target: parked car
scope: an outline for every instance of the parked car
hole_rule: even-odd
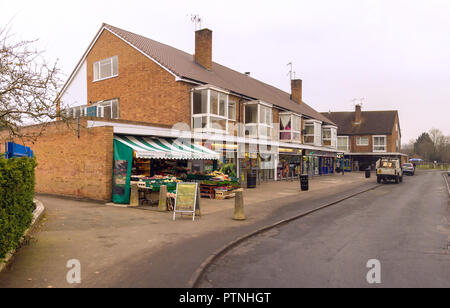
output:
[[[450,176],[450,167],[447,172],[448,176]]]
[[[405,174],[414,175],[415,173],[415,168],[413,164],[411,163],[404,163],[402,166],[403,174]]]
[[[381,181],[386,182],[389,180],[394,180],[397,184],[403,181],[403,173],[399,159],[391,158],[383,158],[378,160],[376,164],[377,180],[378,183],[381,183]]]

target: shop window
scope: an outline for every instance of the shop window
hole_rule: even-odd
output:
[[[349,137],[347,136],[338,136],[337,139],[337,149],[340,151],[344,152],[348,152],[349,150]]]
[[[386,152],[387,150],[387,140],[386,136],[373,136],[373,152]]]
[[[359,146],[368,146],[369,144],[369,137],[367,137],[357,136],[356,139],[356,145]]]
[[[245,118],[245,136],[253,138],[258,138],[269,139],[273,137],[272,109],[271,107],[256,102],[246,103],[244,110]]]
[[[93,66],[94,74],[94,76],[93,81],[97,81],[106,79],[118,76],[118,56],[115,56],[110,58],[95,62]]]
[[[228,123],[228,115],[229,111],[228,100],[228,95],[218,91],[207,88],[198,88],[193,90],[191,98],[192,102],[192,128],[195,130],[205,132],[213,132],[224,133],[227,131]]]
[[[294,142],[301,143],[301,120],[300,116],[290,113],[285,114],[280,114],[280,140],[287,142]]]

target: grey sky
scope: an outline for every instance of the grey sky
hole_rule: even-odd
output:
[[[213,60],[241,72],[250,71],[252,76],[289,92],[290,88],[287,63],[292,61],[298,78],[303,79],[303,95],[306,102],[318,111],[353,111],[352,98],[366,97],[362,110],[399,110],[404,143],[433,127],[440,128],[446,135],[450,134],[450,0],[416,1],[412,0],[370,1],[357,0],[347,1],[261,1],[235,0],[221,1],[115,1],[19,1],[0,0],[0,25],[4,25],[12,18],[12,31],[22,39],[40,38],[39,46],[45,49],[48,59],[59,59],[62,70],[68,77],[103,22],[137,33],[192,53],[194,48],[194,27],[188,15],[198,13],[203,19],[202,26],[213,30]]]

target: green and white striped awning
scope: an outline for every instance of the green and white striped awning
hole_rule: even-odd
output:
[[[193,144],[187,140],[164,138],[122,135],[115,135],[114,139],[128,146],[134,150],[137,158],[162,159],[178,159],[197,160],[204,159],[215,160],[219,159],[219,154],[214,151],[202,146]]]

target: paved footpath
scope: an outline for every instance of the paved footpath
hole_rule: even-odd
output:
[[[210,254],[229,242],[258,228],[305,211],[375,185],[375,178],[365,179],[362,173],[320,177],[310,181],[310,192],[301,192],[298,181],[290,182],[264,183],[256,189],[244,191],[246,221],[232,221],[234,200],[201,200],[202,216],[194,222],[187,218],[171,221],[171,214],[130,208],[119,208],[91,202],[83,202],[54,197],[38,196],[46,207],[46,214],[29,245],[21,248],[9,269],[0,274],[0,287],[186,287],[193,273]],[[82,284],[78,285],[69,285],[66,280],[67,271],[66,264],[69,259],[78,259],[81,263]]]
[[[450,204],[447,188],[440,172],[432,172],[418,171],[414,177],[405,177],[402,184],[388,184],[297,220],[257,236],[234,248],[216,262],[209,270],[200,286],[205,287],[372,287],[427,287],[450,288]],[[381,284],[369,285],[365,277],[369,270],[366,266],[369,259],[378,259],[381,263]]]

